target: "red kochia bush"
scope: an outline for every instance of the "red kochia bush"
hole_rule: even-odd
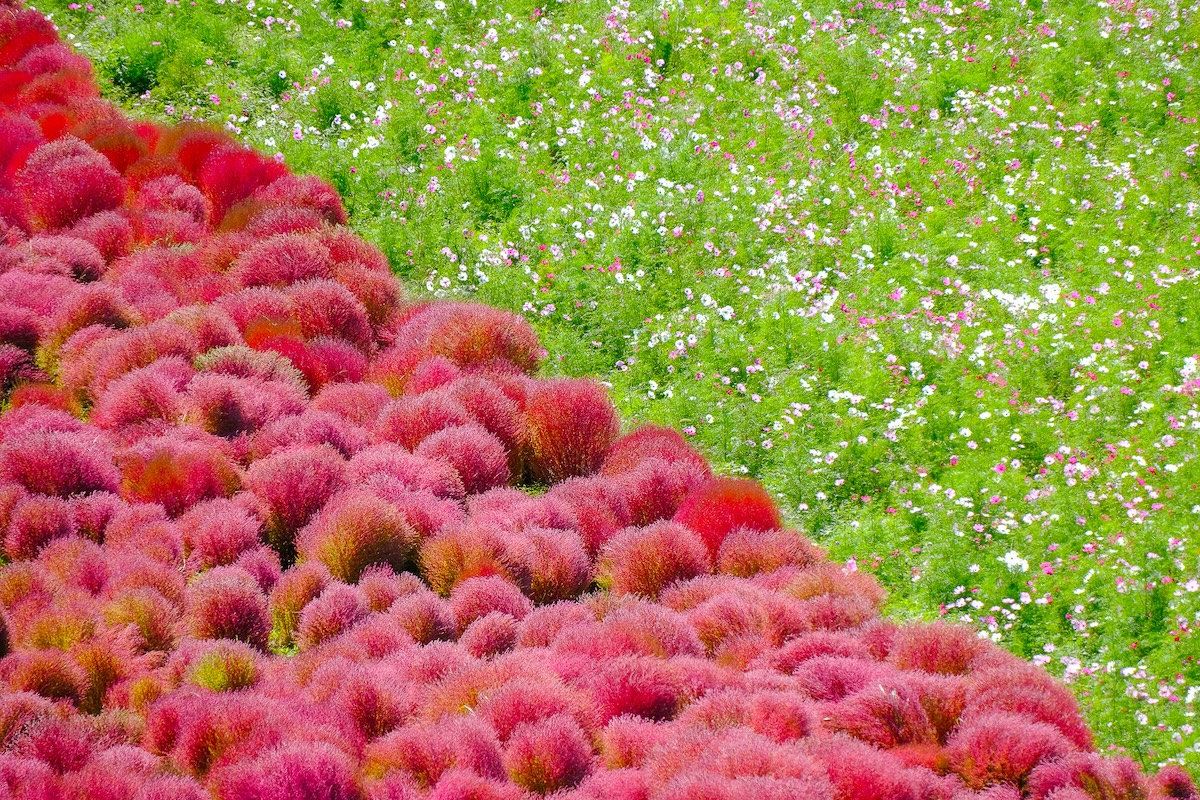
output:
[[[288,556],[294,552],[296,534],[325,503],[331,497],[345,486],[345,462],[334,449],[324,445],[297,448],[280,452],[252,464],[245,477],[245,487],[262,503],[266,525],[268,542],[280,550],[282,555]]]
[[[322,562],[335,578],[347,582],[356,582],[364,569],[373,564],[385,564],[397,570],[405,569],[414,555],[417,535],[401,514],[382,499],[366,491],[351,489],[332,498],[320,513],[297,537],[297,551],[304,559]]]
[[[516,314],[489,307],[454,302],[429,303],[411,313],[395,333],[395,340],[399,346],[421,355],[416,359],[427,356],[444,356],[462,367],[483,367],[504,362],[523,372],[531,372],[540,359],[542,351],[536,335],[529,323]]]
[[[411,368],[411,372],[404,376],[402,388],[405,394],[416,395],[442,387],[452,383],[462,376],[462,371],[454,362],[443,356],[434,356],[421,361]]]
[[[808,748],[819,760],[826,772],[835,797],[868,800],[922,800],[927,797],[938,796],[946,791],[934,794],[933,787],[920,785],[916,771],[905,769],[885,752],[843,736],[834,736],[819,740]]]
[[[232,275],[243,287],[268,286],[283,287],[303,281],[332,278],[332,263],[328,250],[316,237],[302,234],[284,234],[269,238],[245,251],[233,266]]]
[[[444,773],[456,768],[467,769],[484,778],[502,778],[504,774],[499,747],[494,734],[482,723],[470,717],[444,717],[436,722],[417,723],[403,727],[377,740],[368,746],[364,756],[364,771],[369,775],[382,776],[394,770],[409,775],[419,786],[428,788],[438,783]]]
[[[115,594],[102,610],[103,618],[110,625],[116,627],[131,627],[136,633],[138,646],[143,652],[171,650],[176,637],[174,628],[180,613],[178,607],[159,591],[149,587],[132,587]]]
[[[892,748],[908,745],[937,745],[937,732],[924,709],[917,689],[902,682],[868,687],[850,696],[839,704],[825,724],[829,729],[841,731],[870,744],[884,748]]]
[[[619,422],[616,413],[603,388],[591,380],[561,378],[544,381],[536,385],[530,393],[526,407],[528,430],[528,464],[533,480],[551,484],[575,476],[590,474],[598,470],[608,449],[619,432]]]
[[[283,383],[296,390],[305,391],[306,385],[303,376],[287,359],[273,352],[267,351],[257,351],[241,345],[232,345],[214,348],[199,356],[195,363],[202,372]]]
[[[318,230],[321,226],[323,221],[319,213],[310,209],[290,207],[260,208],[257,201],[242,203],[239,210],[248,215],[245,221],[232,214],[223,219],[220,228],[227,231],[237,230],[239,225],[244,225],[243,229],[249,236],[262,237],[285,233],[303,233]]]
[[[346,225],[347,216],[339,196],[332,186],[313,176],[302,176],[286,174],[257,190],[252,197],[257,200],[268,205],[283,208],[299,208],[313,210],[326,221],[335,225]]]
[[[796,686],[815,699],[832,702],[841,700],[868,687],[889,675],[889,670],[870,660],[832,655],[821,655],[806,660],[796,666],[792,672]]]
[[[503,612],[519,620],[524,618],[532,609],[532,603],[519,590],[515,585],[498,576],[471,578],[462,582],[451,592],[450,603],[452,612],[459,630],[463,632],[470,623],[483,616],[494,611]]]
[[[1022,714],[1054,726],[1081,749],[1090,749],[1094,746],[1091,732],[1081,718],[1075,697],[1066,687],[1059,684],[1044,672],[1014,658],[1008,664],[994,665],[978,673],[976,684],[968,695],[966,701],[969,712],[1001,711]]]
[[[614,601],[597,627],[584,625],[563,632],[553,643],[556,650],[595,654],[597,657],[640,654],[666,658],[703,655],[704,649],[696,631],[688,622],[686,616],[643,598],[624,597]]]
[[[548,499],[560,502],[575,518],[574,528],[579,534],[589,554],[594,555],[615,533],[631,524],[633,520],[627,497],[620,486],[613,481],[600,477],[568,479],[555,485],[546,495]]]
[[[173,325],[153,324],[146,326],[117,331],[102,325],[92,325],[84,328],[67,340],[60,351],[60,379],[64,387],[79,395],[94,400],[98,399],[113,381],[133,370],[150,365],[161,357],[176,356],[189,360],[195,355],[195,343],[187,332]]]
[[[734,689],[714,691],[689,707],[680,718],[690,721],[694,719],[699,723],[715,729],[743,725],[776,742],[796,741],[815,734],[820,722],[813,706],[795,693],[781,690],[766,690],[750,693]]]
[[[543,795],[577,785],[589,772],[593,758],[592,750],[584,732],[570,716],[555,715],[536,722],[521,723],[513,732],[505,749],[504,763],[514,782],[533,792]]]
[[[567,715],[577,720],[587,722],[587,710],[580,694],[569,689],[556,679],[550,678],[541,679],[519,678],[508,682],[481,698],[477,711],[491,726],[502,742],[506,742],[519,726],[532,723],[556,715]]]
[[[535,496],[514,488],[500,487],[469,499],[468,509],[472,518],[479,523],[509,531],[519,531],[534,527],[572,531],[579,522],[566,504],[547,495]]]
[[[30,491],[63,497],[94,492],[116,492],[120,481],[120,473],[113,463],[111,451],[100,437],[46,432],[30,432],[26,434],[7,437],[0,447],[0,476],[20,484]]]
[[[342,659],[327,661],[315,673],[309,684],[311,695],[316,700],[329,703],[352,721],[355,729],[366,740],[373,740],[400,726],[411,713],[415,704],[411,687],[405,684],[398,669],[380,664],[354,664]]]
[[[202,639],[236,639],[265,650],[271,626],[266,597],[250,574],[236,567],[220,567],[205,572],[188,588],[185,626],[187,634]]]
[[[0,296],[14,304],[36,313],[40,318],[38,325],[38,333],[40,338],[45,319],[53,315],[62,302],[63,298],[77,292],[79,287],[59,269],[57,264],[51,263],[52,270],[33,272],[22,269],[12,269],[6,272],[0,273]]]
[[[428,796],[430,800],[520,800],[527,795],[517,786],[506,781],[484,778],[469,770],[463,769],[452,769],[446,771]]]
[[[291,644],[303,609],[325,589],[332,579],[325,565],[318,562],[304,562],[295,565],[283,573],[271,590],[269,604],[274,632],[283,646]]]
[[[572,599],[584,591],[592,576],[591,564],[581,539],[575,532],[569,531],[530,527],[521,532],[515,543],[514,551],[521,568],[522,584],[530,598],[538,603],[551,603],[556,601]]]
[[[178,357],[162,358],[147,367],[134,370],[114,381],[92,408],[92,423],[104,429],[116,431],[145,423],[175,422],[181,410],[181,391],[194,373],[189,363]]]
[[[969,673],[975,658],[986,646],[974,632],[964,626],[955,626],[942,623],[936,623],[926,626],[913,626],[902,629],[898,633],[890,651],[889,660],[901,669],[917,669],[929,672],[961,675]]]
[[[216,148],[203,162],[196,175],[198,185],[204,191],[212,206],[214,220],[221,220],[232,206],[246,198],[259,188],[266,186],[286,174],[287,170],[282,164],[240,147],[232,146]]]
[[[785,566],[805,567],[822,561],[825,557],[822,551],[797,532],[785,530],[762,531],[751,528],[740,528],[732,531],[724,538],[718,552],[716,570],[721,573],[749,578],[757,574],[771,573]]]
[[[946,744],[952,766],[968,785],[977,789],[996,782],[1022,783],[1039,763],[1063,757],[1077,750],[1055,727],[1023,716],[1001,712],[992,712],[964,721]]]
[[[363,796],[355,778],[353,762],[346,754],[327,744],[306,742],[283,745],[252,761],[240,763],[223,771],[215,780],[219,796],[226,800],[265,800],[269,798],[286,798],[298,800],[360,800]]]
[[[39,229],[58,230],[92,214],[118,207],[124,198],[125,186],[122,177],[105,158],[81,141],[70,135],[40,147],[31,154],[16,179],[17,188],[23,194],[31,219]]]
[[[363,484],[363,488],[384,499],[400,513],[423,541],[464,520],[465,515],[460,504],[452,500],[438,497],[430,492],[407,488],[395,478],[385,475],[377,475],[370,478]]]
[[[456,632],[456,627],[453,615],[445,602],[427,589],[398,599],[388,609],[387,614],[390,620],[403,630],[416,642],[426,644],[438,640],[452,639]]]
[[[1067,797],[1072,789],[1082,791],[1082,796],[1093,800],[1134,800],[1148,795],[1146,780],[1132,760],[1127,758],[1104,759],[1093,753],[1079,753],[1038,766],[1029,777],[1026,787],[1031,800],[1047,800],[1052,797]]]
[[[403,448],[395,444],[385,443],[366,448],[355,455],[349,465],[349,480],[357,484],[367,481],[373,476],[385,475],[393,478],[406,488],[430,493],[439,498],[461,500],[466,493],[462,481],[454,467],[446,462],[413,455]]]
[[[153,211],[167,211],[184,213],[196,223],[203,223],[207,220],[208,212],[203,194],[199,189],[185,181],[179,175],[166,175],[141,184],[134,204],[143,209]]]
[[[517,645],[519,634],[519,622],[511,616],[502,612],[492,612],[470,623],[459,638],[459,645],[476,658],[485,659],[507,652]]]
[[[75,704],[79,704],[87,691],[86,674],[67,654],[57,650],[50,649],[17,652],[8,656],[0,665],[0,679],[14,692],[30,692],[52,700],[65,700]]]
[[[500,575],[516,584],[525,576],[515,551],[515,540],[488,526],[478,525],[465,525],[452,528],[444,533],[423,543],[420,554],[421,572],[432,589],[442,595],[448,595],[460,583],[472,578]]]
[[[18,349],[32,351],[37,347],[39,338],[39,327],[37,314],[30,309],[8,304],[0,305],[0,342]]]
[[[369,383],[332,383],[326,385],[313,399],[310,407],[313,411],[330,413],[339,416],[348,422],[366,429],[371,429],[380,412],[391,398],[384,387]]]
[[[415,397],[406,397],[389,404],[380,413],[375,430],[376,439],[381,442],[392,442],[410,450],[414,449],[427,437],[451,426],[471,424],[473,420],[462,404],[447,394],[437,393],[426,393]]]
[[[464,376],[446,384],[444,391],[459,401],[472,418],[500,440],[513,456],[519,454],[526,436],[525,423],[520,407],[493,382],[479,376]]]
[[[385,565],[374,565],[364,570],[357,582],[358,587],[365,593],[371,610],[377,612],[387,611],[394,601],[404,596],[412,595],[425,589],[424,585],[418,577],[408,572],[397,573]]]
[[[69,235],[38,235],[29,240],[28,247],[34,254],[43,258],[59,262],[67,268],[71,277],[80,282],[88,282],[98,280],[106,270],[106,263],[100,251],[88,241]],[[119,298],[113,297],[114,302],[119,302]]]
[[[265,380],[253,377],[241,378],[209,372],[197,376],[189,383],[186,394],[184,418],[208,432],[231,441],[250,434],[281,418],[301,413],[306,400],[304,390],[287,381],[277,380]]]
[[[312,391],[317,391],[326,384],[332,382],[350,382],[362,380],[367,368],[367,358],[351,343],[343,339],[334,337],[319,337],[303,343],[298,336],[283,335],[265,338],[255,345],[261,349],[272,350],[286,356],[301,372]]]
[[[593,698],[602,721],[606,722],[616,717],[629,714],[653,720],[667,720],[673,718],[684,701],[685,685],[680,670],[671,664],[655,658],[626,656],[610,659],[605,663],[595,666],[579,679],[580,687]]]
[[[644,459],[636,468],[609,479],[623,497],[632,525],[646,525],[661,520],[671,519],[684,501],[695,489],[707,480],[705,474],[686,462],[669,463],[657,458]]]
[[[228,499],[213,499],[196,504],[178,519],[185,546],[195,567],[202,569],[231,564],[243,553],[259,544],[262,525],[244,505]]]
[[[268,324],[279,326],[290,326],[291,330],[298,333],[299,325],[288,318],[294,305],[291,299],[282,289],[266,286],[255,286],[223,294],[215,303],[225,312],[243,335],[250,333],[256,328]]]
[[[648,756],[670,736],[674,733],[674,726],[632,715],[617,717],[609,721],[600,734],[600,756],[605,766],[611,770],[638,768],[643,766]]]
[[[675,581],[688,579],[710,572],[711,559],[703,540],[689,529],[675,523],[661,522],[642,528],[630,528],[616,535],[606,546],[602,556],[600,571],[601,578],[607,582],[611,591],[617,594],[640,594],[655,599],[662,590]]]
[[[370,352],[374,344],[372,328],[365,308],[349,290],[336,281],[316,279],[294,284],[286,290],[291,303],[291,318],[297,322],[304,337],[310,339],[324,336],[341,338],[363,351]]]
[[[370,613],[366,595],[356,587],[334,581],[324,589],[319,596],[305,606],[300,615],[296,638],[302,648],[312,649],[322,642],[347,630]]]
[[[644,425],[616,440],[605,455],[601,472],[605,475],[619,475],[633,470],[647,459],[654,458],[669,463],[681,462],[692,465],[707,477],[711,471],[705,459],[686,442],[681,434],[673,429],[652,425]]]
[[[45,139],[37,124],[26,117],[0,113],[0,151],[0,174],[12,175],[22,166],[27,158]]]
[[[183,560],[183,540],[179,527],[168,517],[163,505],[152,503],[127,504],[117,507],[105,528],[104,535],[104,546],[112,553],[124,556],[137,554],[173,567]]]
[[[128,500],[160,503],[171,516],[177,516],[201,501],[230,495],[239,486],[240,478],[235,464],[216,443],[203,437],[194,438],[183,435],[170,435],[144,440],[129,448],[119,459],[124,472],[123,493]]]
[[[509,456],[502,442],[480,425],[469,424],[446,427],[428,436],[416,447],[415,455],[445,462],[451,465],[458,474],[468,494],[476,494],[508,483],[510,477]]]
[[[674,520],[693,529],[701,535],[712,554],[716,556],[724,539],[731,531],[740,528],[768,531],[780,528],[782,520],[774,501],[760,484],[747,479],[715,478],[700,486],[688,497],[675,515]]]
[[[71,234],[92,244],[99,250],[107,263],[128,254],[132,247],[134,235],[133,226],[127,213],[116,211],[108,211],[94,214],[81,220],[69,229]]]
[[[44,719],[23,734],[22,741],[12,750],[15,754],[34,757],[48,764],[54,772],[61,775],[78,771],[95,755],[99,744],[97,732],[84,718],[73,716],[57,719]]]
[[[68,502],[60,498],[49,496],[33,495],[20,500],[11,512],[4,536],[4,553],[9,560],[34,559],[42,548],[53,540],[74,535],[78,528],[73,510]]]
[[[272,703],[259,695],[247,692],[214,693],[193,691],[169,695],[154,705],[147,716],[146,744],[150,750],[168,754],[178,769],[202,778],[212,771],[240,759],[251,757],[279,741],[281,721]]]

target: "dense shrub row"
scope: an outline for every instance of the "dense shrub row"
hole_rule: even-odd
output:
[[[1057,800],[1197,797],[1188,776],[1174,768],[1146,777],[1127,759],[1101,759],[1069,691],[1042,672],[958,627],[893,624],[877,617],[882,592],[872,579],[832,563],[798,532],[786,530],[771,497],[755,482],[718,477],[675,431],[646,426],[623,436],[604,389],[589,380],[531,378],[542,349],[521,318],[483,306],[407,301],[381,255],[349,232],[337,193],[204,128],[133,123],[98,99],[88,63],[71,52],[40,14],[0,5],[0,383],[0,519],[6,563],[0,574],[0,795],[45,798],[509,798],[556,793],[559,798],[1031,798]]]

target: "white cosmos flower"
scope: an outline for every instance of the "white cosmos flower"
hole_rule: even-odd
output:
[[[1029,568],[1029,562],[1021,556],[1016,550],[1010,550],[1002,558],[998,559],[1006,565],[1011,572],[1027,572]]]

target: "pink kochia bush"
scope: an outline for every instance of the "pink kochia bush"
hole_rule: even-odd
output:
[[[531,475],[536,481],[554,483],[571,477],[593,473],[600,467],[609,448],[619,433],[619,420],[602,387],[592,381],[563,378],[545,381],[536,385],[529,391],[526,409],[528,420],[528,462]]]
[[[1101,757],[1069,691],[1043,671],[953,625],[895,625],[878,617],[884,593],[871,577],[846,570],[784,522],[770,494],[753,481],[718,476],[679,432],[649,425],[624,434],[604,388],[588,379],[532,377],[544,353],[531,326],[513,313],[464,303],[407,301],[382,254],[349,232],[337,192],[208,128],[131,122],[99,98],[87,61],[63,45],[45,17],[0,0],[0,724],[0,798],[170,800],[710,800],[1198,800],[1191,779],[1175,767],[1147,776],[1126,759]]]

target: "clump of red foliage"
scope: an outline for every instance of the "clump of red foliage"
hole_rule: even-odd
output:
[[[349,232],[337,192],[206,128],[130,122],[99,99],[87,61],[63,45],[45,17],[0,0],[0,525],[5,566],[0,571],[0,795],[26,798],[301,798],[349,800],[771,798],[979,798],[1197,798],[1189,777],[1174,767],[1147,777],[1128,760],[1100,758],[1070,693],[1046,674],[955,626],[895,626],[878,619],[882,590],[867,576],[846,572],[784,523],[771,497],[754,481],[714,477],[706,460],[674,430],[648,426],[619,437],[619,419],[601,386],[588,380],[531,378],[543,352],[532,327],[512,313],[463,303],[407,302],[383,255]]]

